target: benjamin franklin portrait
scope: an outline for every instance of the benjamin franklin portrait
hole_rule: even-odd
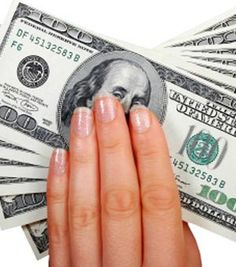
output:
[[[76,107],[92,107],[95,97],[98,92],[110,93],[120,100],[126,114],[127,114],[132,106],[137,105],[144,105],[152,109],[157,115],[161,122],[163,120],[165,115],[166,103],[166,90],[163,82],[154,68],[144,57],[130,52],[108,52],[110,53],[96,55],[90,58],[81,65],[72,75],[69,79],[65,87],[59,106],[59,122],[60,132],[68,144],[69,128],[73,112]]]

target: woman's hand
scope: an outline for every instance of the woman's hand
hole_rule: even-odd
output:
[[[194,238],[187,224],[182,222],[179,196],[171,166],[166,142],[162,129],[153,113],[144,107],[136,107],[131,110],[128,128],[121,104],[112,96],[100,96],[95,100],[94,112],[86,108],[78,108],[74,113],[71,125],[70,148],[69,154],[63,150],[58,149],[53,153],[48,180],[47,198],[48,202],[48,216],[50,267],[98,267],[102,266],[113,267],[200,267],[201,263],[199,252]]]

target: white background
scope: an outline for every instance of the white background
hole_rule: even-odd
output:
[[[222,1],[208,0],[200,0],[196,1],[182,0],[175,1],[171,0],[160,1],[154,0],[139,1],[129,0],[121,0],[117,1],[107,0],[68,0],[64,1],[34,0],[27,0],[30,4],[58,17],[96,32],[139,45],[151,48],[209,19],[235,6],[235,0],[226,0]],[[29,245],[20,227],[8,230],[0,232],[0,266],[5,267],[21,266],[28,267],[46,267],[48,264],[48,257],[38,262],[36,261]],[[220,236],[194,226],[192,228],[198,241],[201,252],[204,267],[219,267],[224,266],[228,267],[235,266],[235,261],[236,243],[228,240]],[[0,0],[0,23],[3,22],[11,2],[11,0]]]

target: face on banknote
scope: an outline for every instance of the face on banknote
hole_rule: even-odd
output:
[[[223,63],[194,58],[192,63],[180,59],[181,64],[174,64],[174,57],[170,60],[143,49],[91,33],[20,2],[15,2],[1,31],[0,62],[0,126],[1,136],[12,143],[38,153],[48,159],[54,147],[68,148],[70,123],[74,108],[81,106],[92,107],[96,94],[109,92],[119,99],[127,114],[133,105],[141,104],[147,106],[156,114],[163,126],[169,143],[171,161],[173,166],[183,208],[183,219],[197,224],[236,241],[236,202],[234,173],[236,124],[236,101],[231,77],[224,79],[226,73],[219,72],[216,65],[210,69],[206,67],[209,63],[219,64]],[[17,170],[12,171],[12,176],[5,180],[14,185],[15,194],[1,195],[0,222],[4,229],[23,224],[30,224],[23,228],[38,258],[47,253],[48,245],[46,220],[31,225],[31,222],[46,219],[46,194],[31,191],[18,193],[17,183],[41,183],[42,176],[37,176],[39,180],[30,174],[23,179],[13,175]],[[193,50],[209,48],[222,44],[226,46],[232,45],[235,36],[233,31],[235,18],[232,13],[220,20],[198,28],[190,37],[184,35],[171,45],[174,51]],[[199,59],[204,66],[197,66]],[[35,162],[38,158],[25,160]],[[18,159],[22,158],[18,153]]]
[[[16,3],[9,14],[7,21],[3,26],[2,35],[0,66],[1,75],[0,80],[0,132],[16,143],[26,145],[31,150],[48,157],[54,147],[69,147],[69,141],[68,136],[71,117],[74,109],[79,106],[91,107],[96,94],[100,92],[109,92],[116,96],[122,103],[126,112],[134,105],[141,104],[147,106],[156,114],[163,126],[169,143],[171,160],[173,165],[184,211],[184,219],[205,226],[230,238],[236,239],[235,231],[236,223],[235,211],[236,205],[234,188],[235,182],[232,176],[235,159],[235,106],[236,100],[232,94],[223,90],[220,86],[178,69],[157,58],[153,59],[129,48],[95,35],[57,19],[45,13],[21,3]]]

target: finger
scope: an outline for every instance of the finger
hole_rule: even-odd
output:
[[[47,195],[48,217],[49,248],[50,262],[50,267],[59,267],[70,266],[70,257],[69,246],[67,213],[67,205],[68,187],[68,183],[67,152],[61,149],[56,149],[53,154],[50,163],[50,168],[47,183]]]
[[[118,266],[126,266],[133,267],[141,266],[141,227],[138,180],[131,147],[129,133],[123,110],[120,104],[114,97],[104,96],[99,96],[95,102],[96,124],[97,135],[99,147],[100,172],[101,178],[102,225],[103,243],[103,266],[115,267]]]
[[[136,157],[137,165],[141,187],[141,196],[143,212],[144,249],[144,267],[156,266],[167,267],[184,267],[184,254],[185,250],[179,198],[170,163],[168,151],[164,135],[159,123],[153,114],[145,107],[134,107],[130,112],[131,126],[131,131],[134,150]]]
[[[185,241],[187,252],[187,267],[198,267],[202,266],[201,262],[201,258],[197,243],[191,230],[189,226],[186,222],[183,222],[183,226]]]
[[[74,113],[71,126],[70,149],[70,171],[69,194],[69,215],[70,237],[70,241],[72,265],[74,267],[78,266],[89,267],[96,267],[100,266],[101,258],[100,230],[99,217],[99,181],[97,157],[97,150],[95,130],[93,123],[93,115],[91,110],[86,108],[78,108]]]

